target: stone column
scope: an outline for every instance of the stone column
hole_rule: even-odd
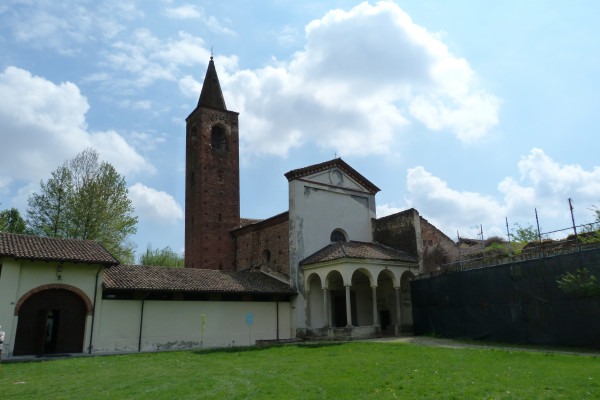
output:
[[[346,293],[346,303],[347,323],[347,327],[352,327],[351,307],[350,291],[350,287],[348,284],[346,287],[345,285]]]
[[[306,322],[307,328],[313,327],[312,326],[311,320],[310,305],[311,301],[310,292],[311,291],[307,290],[305,291],[306,295]]]
[[[398,337],[399,336],[401,332],[401,310],[400,291],[400,287],[394,287],[395,296],[396,302],[396,318],[395,333]]]
[[[329,315],[328,306],[328,290],[327,288],[323,288],[323,305],[325,325],[323,326],[326,328],[330,327]]]
[[[375,326],[379,326],[379,322],[377,304],[377,286],[372,286],[372,290],[373,316],[373,325]]]

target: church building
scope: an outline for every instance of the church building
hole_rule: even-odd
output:
[[[0,233],[0,324],[6,332],[3,358],[85,353],[96,354],[250,345],[263,341],[310,339],[331,339],[344,340],[411,333],[412,325],[410,278],[416,275],[436,270],[453,256],[454,242],[412,209],[377,219],[375,198],[379,188],[340,158],[292,170],[284,174],[289,186],[289,211],[261,220],[240,217],[238,112],[227,110],[214,63],[211,57],[197,106],[186,119],[185,268],[175,268],[121,264],[97,242]]]

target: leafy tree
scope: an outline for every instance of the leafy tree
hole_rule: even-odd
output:
[[[568,272],[562,275],[560,279],[556,281],[560,289],[569,294],[581,296],[596,296],[600,295],[600,283],[596,277],[589,272],[587,268],[579,268],[572,272]]]
[[[147,265],[173,267],[184,268],[184,256],[172,250],[170,246],[168,246],[163,249],[153,249],[149,243],[145,254],[142,254],[140,258],[140,264]]]
[[[0,212],[0,231],[5,232],[20,234],[27,233],[27,230],[25,220],[21,216],[19,210],[15,208],[11,208]]]
[[[137,218],[133,214],[134,210],[128,195],[125,179],[108,162],[101,162],[96,151],[88,148],[74,158],[69,160],[52,172],[49,180],[40,182],[40,192],[32,194],[28,199],[27,222],[33,232],[40,235],[95,240],[101,244],[121,262],[130,263],[134,260],[134,246],[128,237],[137,231]]]
[[[51,172],[51,178],[46,182],[40,181],[40,194],[34,193],[28,197],[27,223],[33,232],[38,235],[56,237],[70,237],[69,228],[69,220],[67,212],[70,207],[71,198],[74,194],[73,191],[72,174],[68,166],[68,162],[65,162],[62,166]]]
[[[522,227],[519,223],[515,223],[516,228],[511,232],[511,236],[513,241],[517,242],[524,245],[530,242],[538,241],[538,237],[537,230],[530,224],[526,227]]]
[[[513,253],[517,254],[521,254],[523,247],[528,243],[533,242],[537,242],[539,238],[538,237],[537,230],[530,223],[526,227],[522,227],[519,223],[514,223],[515,227],[511,231],[511,245]]]

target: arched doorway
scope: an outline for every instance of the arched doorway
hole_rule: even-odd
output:
[[[72,291],[63,289],[48,289],[32,294],[23,301],[18,310],[18,321],[13,355],[35,355],[69,353],[78,353],[83,351],[85,326],[87,309],[86,303],[79,295]]]
[[[353,326],[370,326],[374,325],[373,306],[373,297],[371,285],[371,280],[367,270],[358,269],[353,272],[351,289],[352,309],[352,322]]]
[[[326,279],[326,286],[329,292],[329,297],[328,302],[330,305],[330,322],[332,327],[344,327],[347,325],[346,302],[346,293],[343,278],[340,272],[334,269],[333,271],[329,272]]]
[[[379,274],[377,282],[377,299],[380,325],[382,334],[391,336],[395,334],[395,328],[398,324],[398,313],[394,285],[394,276],[392,272],[386,269]]]

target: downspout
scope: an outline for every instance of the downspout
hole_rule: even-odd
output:
[[[144,304],[145,300],[142,300],[141,307],[140,323],[139,332],[138,351],[139,352],[141,352],[142,334],[143,322],[144,308]]]
[[[279,301],[276,301],[276,339],[279,340]]]
[[[96,310],[97,295],[98,283],[99,273],[102,271],[103,267],[100,267],[97,272],[95,280],[95,283],[94,298],[92,314],[91,329],[89,343],[88,350],[88,354],[91,354],[92,350],[92,345],[94,330],[94,325]]]

